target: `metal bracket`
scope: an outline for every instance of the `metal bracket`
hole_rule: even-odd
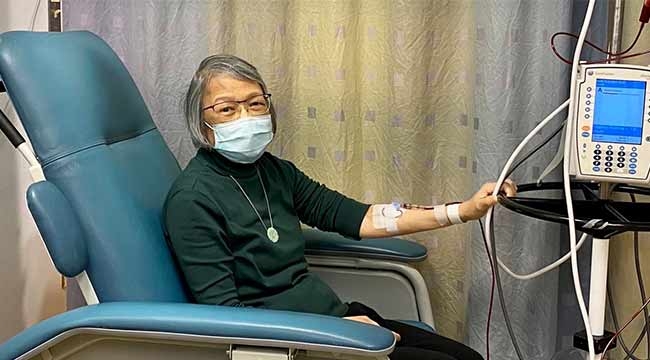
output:
[[[244,346],[236,346],[231,344],[229,350],[227,350],[227,355],[229,360],[294,360],[296,351],[293,349],[284,349],[260,347]]]
[[[49,0],[48,5],[48,32],[62,32],[62,17],[61,0]]]

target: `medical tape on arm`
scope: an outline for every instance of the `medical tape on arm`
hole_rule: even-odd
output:
[[[378,204],[373,206],[372,218],[373,228],[380,230],[384,230],[391,233],[398,232],[397,219],[402,216],[403,210],[399,204],[394,203],[392,204]]]

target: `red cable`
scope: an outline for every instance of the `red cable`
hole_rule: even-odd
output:
[[[591,64],[605,62],[610,61],[613,56],[619,59],[626,58],[620,56],[626,54],[632,50],[637,43],[639,39],[645,24],[642,22],[639,27],[639,29],[632,44],[625,50],[617,53],[613,53],[601,48],[593,43],[585,39],[585,44],[608,56],[608,59],[601,61],[591,62],[586,63]],[[567,36],[577,39],[579,38],[576,34],[565,32],[556,32],[551,38],[551,46],[552,50],[556,56],[562,61],[567,64],[571,65],[572,61],[568,60],[559,53],[555,45],[555,38],[560,35]]]
[[[603,355],[605,355],[610,346],[613,342],[622,332],[643,310],[646,307],[650,304],[650,297],[649,299],[645,301],[641,308],[635,312],[631,318],[627,321],[623,327],[617,331],[607,344],[605,348],[604,347]]]
[[[645,0],[642,9],[640,16],[639,21],[643,23],[648,23],[648,22],[650,19],[650,2],[649,0]]]

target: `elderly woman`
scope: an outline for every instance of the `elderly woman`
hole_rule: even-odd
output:
[[[234,56],[219,55],[206,58],[195,73],[186,96],[185,115],[193,141],[199,150],[170,190],[165,207],[165,222],[170,243],[194,298],[199,303],[295,311],[335,316],[385,327],[393,331],[398,340],[390,359],[459,359],[466,360],[483,359],[474,350],[454,341],[399,322],[384,319],[372,309],[360,303],[343,303],[319,277],[309,272],[304,255],[304,242],[300,223],[354,238],[372,238],[400,235],[429,230],[480,218],[494,205],[493,184],[486,184],[469,201],[429,208],[409,205],[367,205],[351,199],[312,180],[291,163],[265,151],[275,134],[277,121],[269,92],[263,80],[254,66]],[[503,189],[509,196],[515,193],[514,184],[508,183]]]

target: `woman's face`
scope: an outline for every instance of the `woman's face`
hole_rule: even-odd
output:
[[[201,106],[203,109],[203,120],[210,125],[220,124],[232,120],[226,120],[213,109],[219,109],[219,107],[204,109],[207,107],[224,102],[237,101],[243,101],[264,93],[261,87],[257,82],[250,80],[242,80],[226,75],[220,75],[214,77],[208,82],[201,101]],[[203,134],[209,141],[212,146],[214,146],[214,135],[212,130],[203,124]],[[239,106],[235,110],[241,112],[237,118],[248,116],[245,106]]]

